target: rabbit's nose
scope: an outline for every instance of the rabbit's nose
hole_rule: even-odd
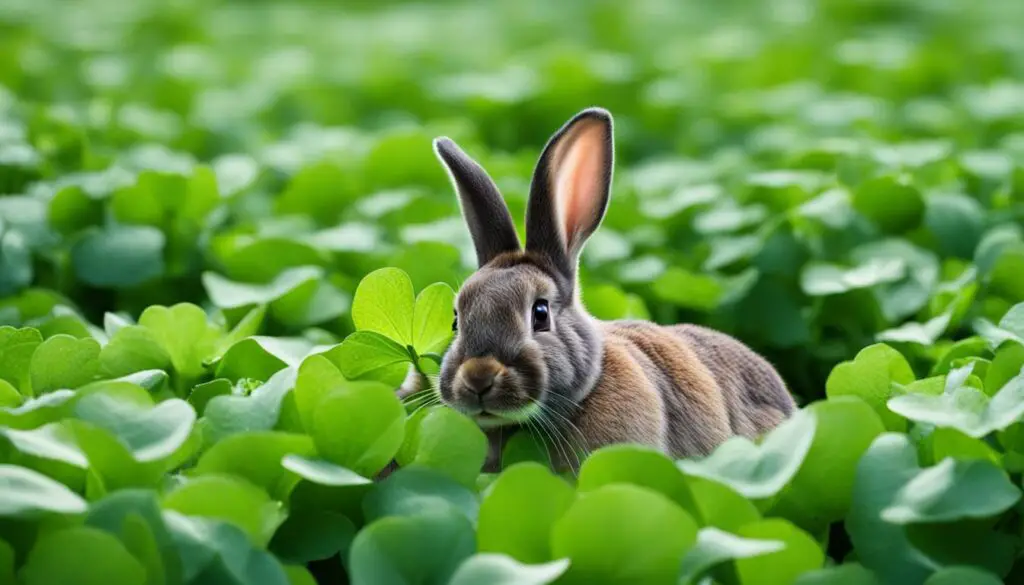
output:
[[[483,395],[492,388],[495,378],[504,368],[496,359],[489,357],[482,358],[472,358],[463,363],[460,369],[460,374],[467,389],[471,392],[478,395]]]

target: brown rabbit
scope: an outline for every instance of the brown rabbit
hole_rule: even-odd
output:
[[[504,441],[516,427],[529,426],[552,440],[555,467],[578,469],[581,454],[612,443],[630,442],[654,447],[675,458],[705,455],[733,434],[754,437],[772,428],[794,411],[796,405],[779,375],[767,361],[739,341],[723,333],[692,325],[661,326],[643,321],[600,321],[588,314],[578,298],[577,267],[582,246],[600,224],[608,205],[613,163],[613,127],[611,114],[600,108],[588,108],[570,119],[546,144],[533,175],[526,216],[526,246],[522,249],[507,206],[487,173],[447,137],[436,138],[433,147],[449,173],[474,242],[479,268],[462,286],[456,300],[456,333],[442,363],[437,391],[442,402],[474,418],[490,436],[492,452],[486,469],[495,470]]]

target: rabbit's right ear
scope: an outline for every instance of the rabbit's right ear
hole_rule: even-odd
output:
[[[446,137],[438,137],[433,142],[435,152],[447,170],[452,183],[458,194],[462,214],[471,232],[480,268],[501,253],[520,251],[521,247],[510,212],[497,187],[483,168],[458,147],[457,143]]]

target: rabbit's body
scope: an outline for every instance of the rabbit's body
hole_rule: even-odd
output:
[[[795,406],[781,379],[767,361],[737,340],[722,333],[694,325],[659,326],[645,321],[614,321],[602,323],[604,342],[601,379],[581,404],[578,426],[589,451],[609,442],[636,442],[657,446],[673,457],[705,455],[730,436],[737,435],[753,438],[774,427],[793,411]],[[623,409],[623,403],[632,404],[631,408]],[[638,411],[629,415],[633,407]]]
[[[774,427],[796,408],[779,375],[765,359],[729,335],[694,325],[663,326],[644,321],[600,321],[588,314],[578,298],[577,261],[584,243],[601,222],[608,202],[612,163],[611,117],[601,109],[582,111],[553,136],[542,154],[533,179],[527,213],[527,244],[523,250],[505,204],[486,172],[447,139],[435,141],[436,151],[451,175],[476,247],[479,269],[462,285],[456,300],[456,335],[442,362],[438,392],[443,402],[475,418],[491,439],[490,469],[496,468],[509,430],[526,425],[548,437],[557,466],[578,467],[581,454],[612,443],[637,443],[651,446],[677,458],[707,454],[733,434],[752,438]]]

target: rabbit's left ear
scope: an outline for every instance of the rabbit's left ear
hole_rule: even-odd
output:
[[[565,277],[574,279],[579,256],[585,242],[601,223],[609,201],[613,164],[613,125],[611,113],[601,108],[589,108],[577,114],[552,136],[542,152],[533,176],[526,218],[526,250],[545,256]]]

